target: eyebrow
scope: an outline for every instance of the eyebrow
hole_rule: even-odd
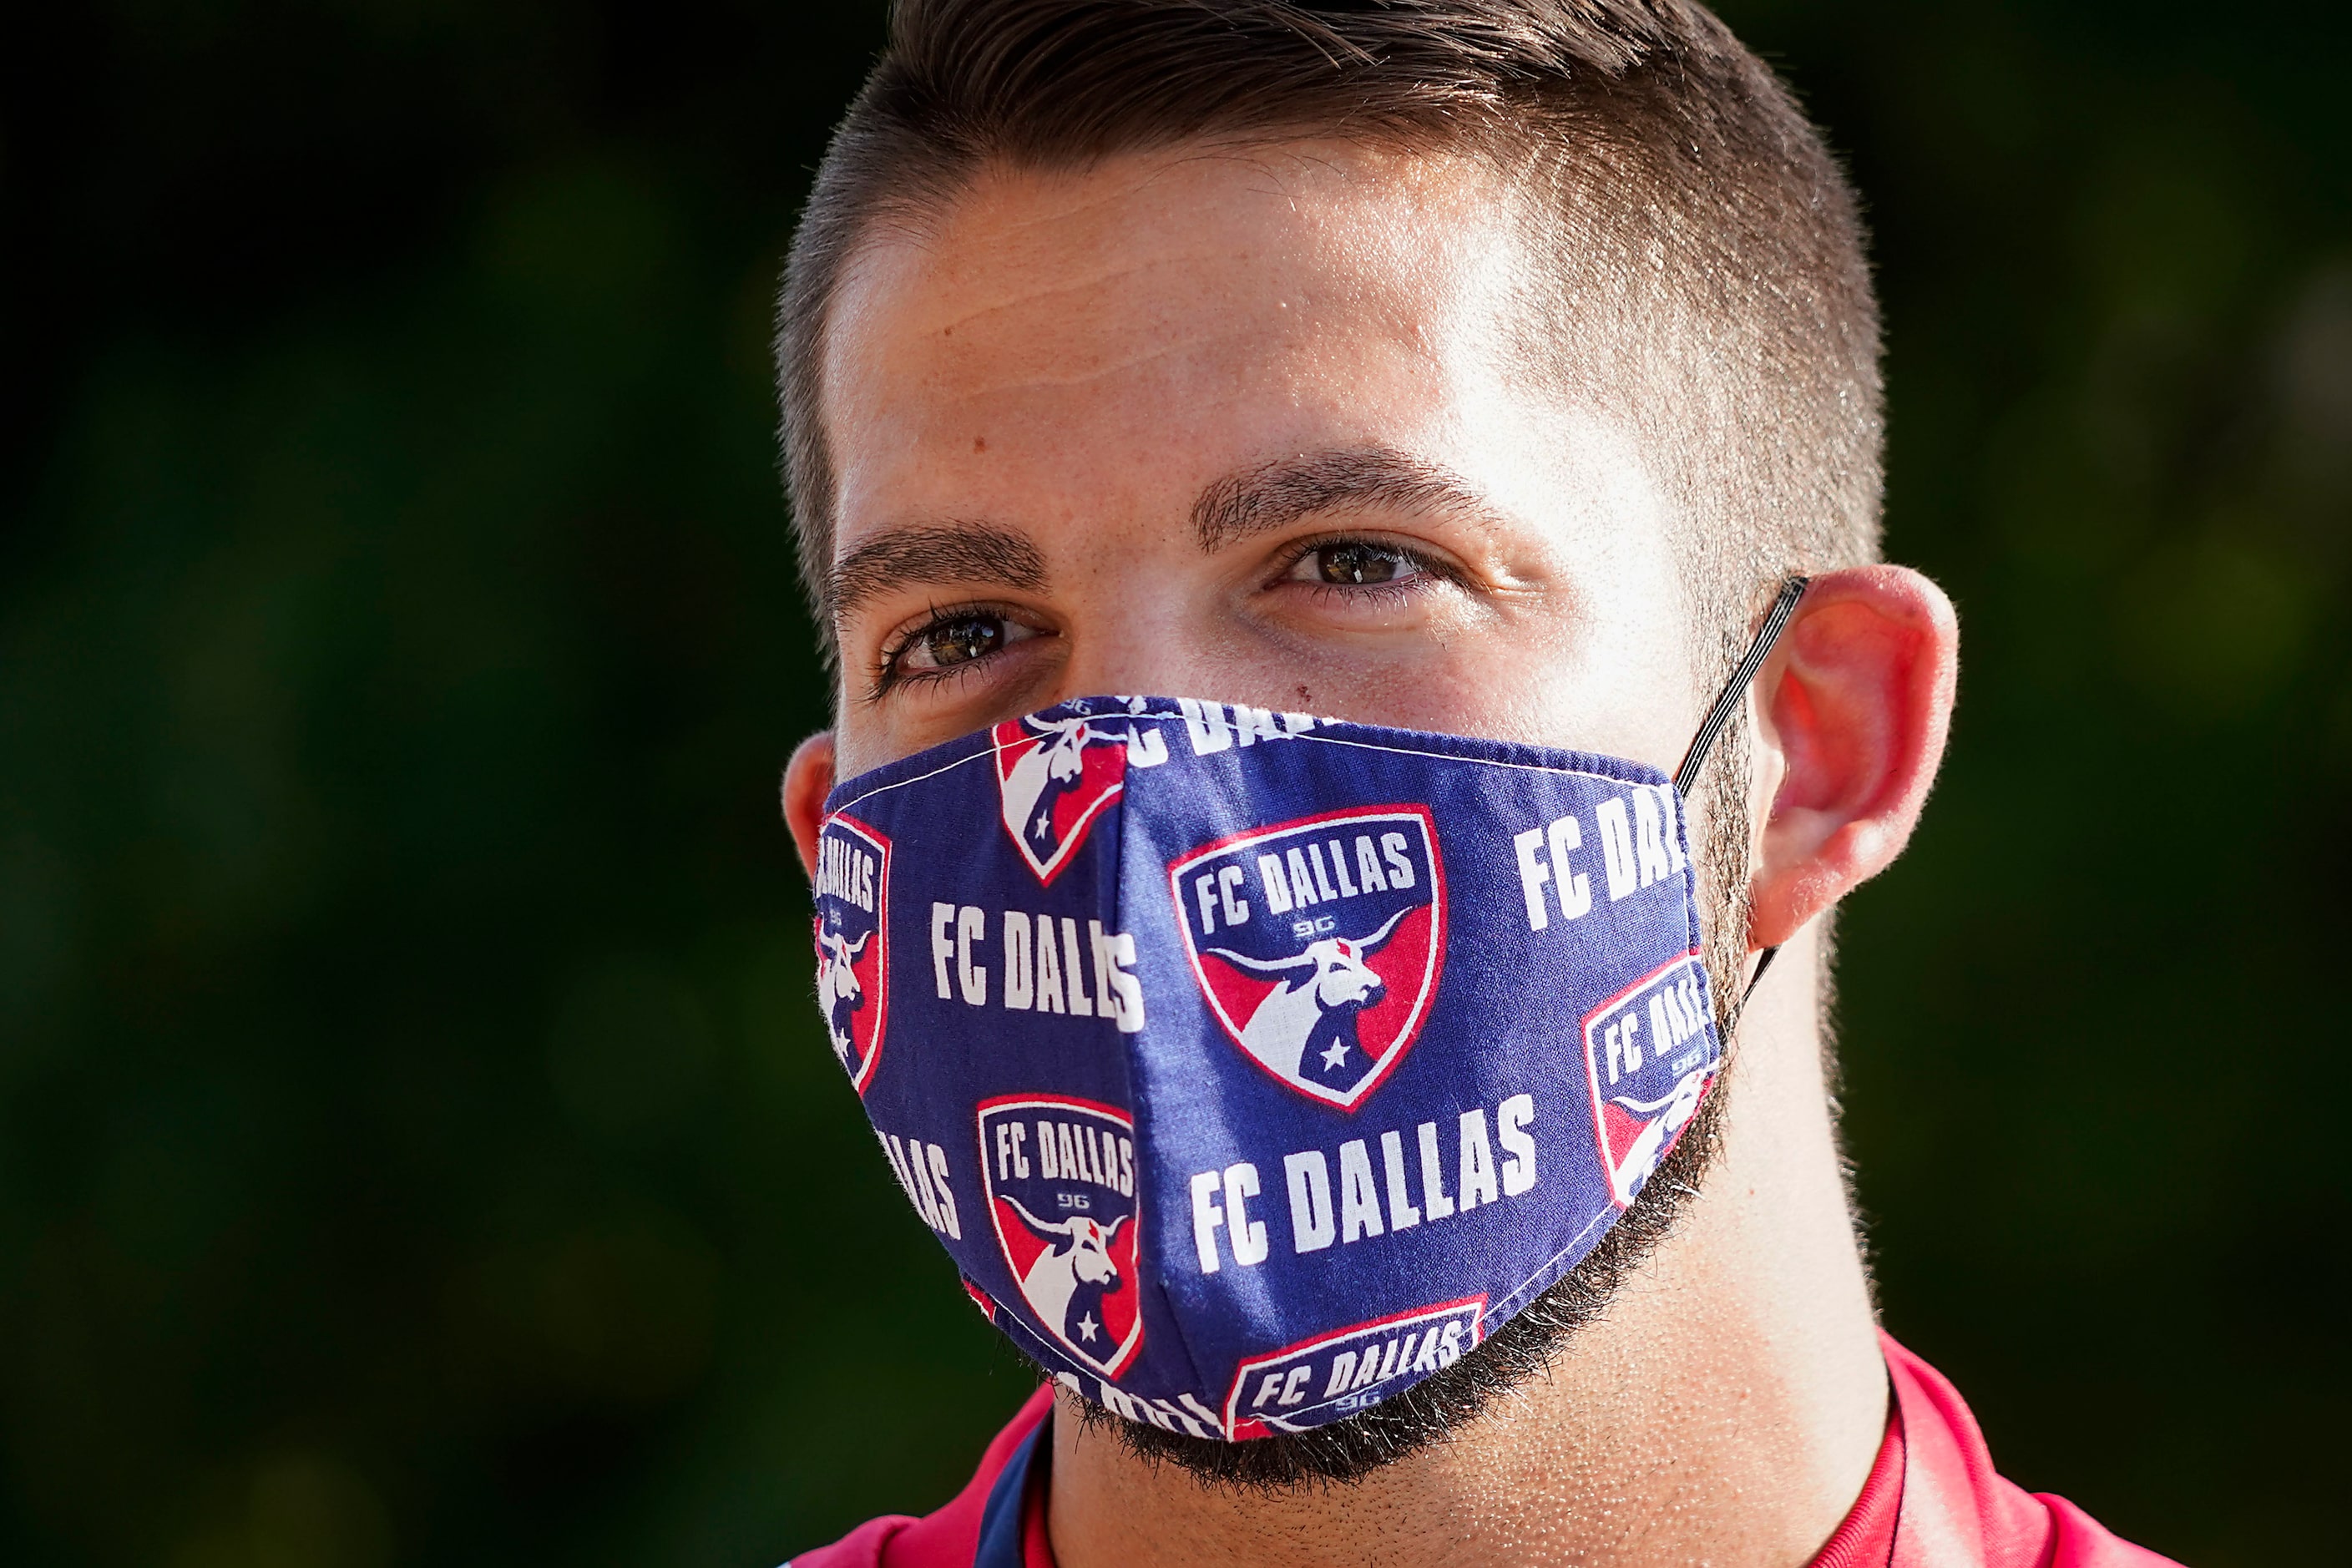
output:
[[[1202,491],[1192,510],[1192,523],[1201,550],[1211,552],[1236,540],[1284,528],[1303,519],[1343,508],[1373,507],[1409,512],[1467,512],[1485,519],[1494,516],[1494,507],[1464,479],[1433,463],[1391,448],[1373,447],[1311,453],[1277,460],[1216,480]]]
[[[1490,519],[1495,509],[1465,481],[1436,464],[1391,448],[1371,447],[1307,453],[1273,461],[1213,480],[1196,499],[1190,516],[1195,538],[1203,552],[1344,507],[1375,507],[1411,512],[1447,511]],[[1025,533],[999,524],[970,521],[896,528],[859,545],[837,563],[826,579],[826,604],[836,626],[867,602],[911,584],[987,584],[1027,591],[1043,591],[1048,578],[1044,554]]]
[[[856,547],[836,563],[826,580],[826,602],[836,625],[869,600],[912,584],[990,584],[1027,591],[1042,590],[1047,579],[1045,557],[1025,534],[999,525],[969,521],[905,527],[888,531]]]

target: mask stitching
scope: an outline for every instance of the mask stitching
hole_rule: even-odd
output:
[[[1517,762],[1308,731],[1284,739],[1377,751],[1400,755],[1472,763],[1486,767],[1542,773],[1549,776],[1590,778],[1611,783],[1646,785],[1666,782],[1666,775],[1655,769],[1625,758],[1629,770],[1652,776],[1633,776],[1599,768]],[[920,773],[879,784],[829,806],[828,813],[848,809],[877,795],[927,782],[991,754],[992,743]],[[1183,722],[1181,714],[1121,715],[1127,722],[1144,721],[1164,725]],[[1485,737],[1448,737],[1474,743],[1518,744]],[[975,733],[985,742],[991,731],[983,730]],[[1354,728],[1373,728],[1339,720]],[[1598,753],[1579,753],[1598,759]]]
[[[1165,1310],[1165,1318],[1185,1358],[1192,1390],[1204,1405],[1210,1405],[1214,1394],[1187,1326],[1166,1281],[1175,1271],[1164,1268],[1155,1274],[1153,1288]],[[1145,1136],[1144,1082],[1139,1076],[1143,1034],[1139,1032],[1121,1043],[1127,1060],[1130,1110],[1135,1119],[1138,1156],[1139,1224],[1143,1219],[1142,1194],[1148,1190],[1139,1168],[1150,1141]],[[1118,931],[1131,929],[1126,920],[1129,879],[1126,874],[1127,819],[1132,798],[1127,792],[1135,786],[1134,769],[1123,764],[1117,843],[1109,863],[1114,868],[1117,894],[1113,911]],[[1156,1237],[1165,1228],[1181,1237],[1181,1232],[1156,1224],[1143,1226],[1142,1236]],[[1157,1108],[1150,1113],[1156,1122]]]

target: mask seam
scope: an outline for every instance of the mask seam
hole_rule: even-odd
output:
[[[1310,731],[1286,738],[1444,761],[1470,763],[1484,766],[1560,776],[1590,778],[1610,783],[1645,787],[1666,780],[1666,775],[1636,762],[1633,766],[1658,775],[1655,779],[1630,778],[1592,768],[1552,765],[1462,755],[1451,752],[1318,734]],[[1466,740],[1476,740],[1480,737],[1461,737]]]
[[[1217,1394],[1204,1381],[1202,1360],[1165,1280],[1175,1273],[1171,1267],[1154,1271],[1153,1289],[1163,1309],[1165,1317],[1187,1362],[1188,1387],[1202,1405],[1212,1409],[1222,1408]],[[1128,819],[1133,802],[1131,793],[1138,770],[1122,758],[1122,781],[1116,843],[1111,861],[1116,879],[1113,904],[1114,931],[1132,930],[1126,918],[1129,911],[1129,879],[1126,873]],[[1150,1028],[1148,1006],[1145,1026],[1121,1042],[1139,1158],[1153,1145],[1145,1134],[1147,1089],[1139,1070],[1143,1056],[1139,1044]],[[1143,1234],[1157,1238],[1169,1227],[1159,1223],[1167,1216],[1155,1214]],[[1144,1205],[1143,1194],[1157,1194],[1157,1186],[1144,1183],[1139,1171],[1139,1219]],[[1163,1242],[1162,1250],[1172,1257],[1172,1244]],[[1157,1105],[1150,1112],[1156,1128]],[[1160,1161],[1154,1157],[1155,1175]]]
[[[1567,1272],[1562,1261],[1579,1254],[1578,1250],[1598,1227],[1605,1234],[1626,1211],[1605,1209],[1591,1217],[1573,1239],[1544,1262],[1488,1310],[1489,1316],[1507,1321],[1527,1302]]]
[[[847,810],[879,795],[929,781],[980,760],[993,753],[994,744],[991,731],[981,731],[990,736],[988,746],[919,774],[875,785],[862,793],[828,805],[827,815]]]
[[[1642,773],[1656,774],[1655,778],[1630,777],[1597,767],[1519,762],[1307,731],[1284,735],[1281,739],[1372,750],[1394,754],[1475,763],[1482,766],[1560,776],[1593,778],[1606,782],[1639,785],[1668,781],[1668,775],[1630,759],[1622,759]],[[974,732],[984,739],[984,743],[971,752],[919,773],[882,783],[828,805],[828,812],[845,810],[878,795],[928,781],[994,753],[993,728]],[[1129,724],[1141,720],[1163,726],[1184,722],[1182,714],[1153,713],[1122,716]],[[1473,743],[1515,745],[1520,742],[1496,741],[1490,737],[1463,736],[1449,738]],[[1578,753],[1600,761],[1600,753]]]

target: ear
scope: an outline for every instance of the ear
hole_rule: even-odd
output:
[[[1931,580],[1906,567],[1876,565],[1826,574],[1813,580],[1759,682],[1759,782],[1770,797],[1751,885],[1750,948],[1775,947],[1892,861],[1907,844],[1942,758],[1957,690],[1958,619],[1948,598]]]
[[[814,880],[818,840],[824,815],[824,805],[835,784],[835,740],[829,730],[811,735],[797,746],[784,772],[782,787],[782,810],[807,874]]]

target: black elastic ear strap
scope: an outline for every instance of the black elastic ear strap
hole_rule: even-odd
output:
[[[1801,576],[1790,578],[1781,588],[1757,635],[1701,725],[1673,779],[1677,791],[1687,797],[1715,742],[1742,702],[1748,689],[1809,585],[1810,578]]]
[[[1785,583],[1773,603],[1761,627],[1699,728],[1673,780],[1677,792],[1687,799],[1705,763],[1725,727],[1740,707],[1754,679],[1809,586],[1810,578],[1797,575]],[[1739,1000],[1741,1011],[1780,951],[1776,946],[1762,950],[1758,965]]]

